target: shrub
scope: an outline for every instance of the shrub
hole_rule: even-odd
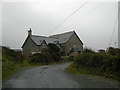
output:
[[[16,71],[18,70],[16,69],[19,69],[22,65],[23,60],[22,59],[24,58],[20,58],[14,51],[7,47],[3,47],[2,45],[2,76],[3,78],[11,74]]]
[[[32,63],[49,63],[50,61],[51,59],[52,61],[51,55],[49,53],[45,52],[41,53],[37,53],[35,54],[31,57],[29,62]]]
[[[49,52],[52,57],[52,60],[56,62],[56,61],[60,61],[61,59],[61,55],[60,48],[55,45],[56,44],[49,43],[48,46],[49,48]]]
[[[15,68],[14,62],[7,60],[6,60],[2,62],[2,73],[3,77],[7,76],[10,72],[11,71]]]
[[[51,52],[53,53],[51,53],[52,59],[55,63],[56,62],[61,60],[61,56],[60,53]]]
[[[2,50],[2,54],[8,56],[18,57],[17,56],[17,55],[14,51],[7,47],[4,47],[3,45]]]
[[[61,57],[62,61],[62,62],[66,62],[73,61],[73,58],[75,57],[71,56],[63,56]]]
[[[80,69],[81,71],[81,66],[84,70],[85,69],[94,74],[97,73],[99,73],[101,75],[106,75],[104,76],[108,77],[112,78],[110,77],[118,78],[120,81],[120,56],[119,49],[110,48],[112,49],[108,50],[108,52],[104,52],[96,53],[90,52],[88,51],[81,54],[79,54],[76,56],[74,58],[72,65],[70,67],[71,70],[78,70],[78,73]],[[118,52],[115,52],[116,51]],[[72,68],[74,69],[71,69]]]
[[[103,49],[98,50],[99,53],[105,53],[105,50]]]
[[[88,47],[84,48],[83,54],[84,53],[94,53],[94,51],[90,48],[86,48]]]
[[[2,57],[4,57],[12,61],[18,61],[18,62],[22,60],[23,58],[24,57],[20,57],[15,51],[10,49],[10,48],[2,46]]]
[[[73,61],[74,57],[75,56],[69,56],[68,59],[68,61]]]
[[[118,56],[113,56],[107,53],[85,53],[77,55],[74,59],[74,62],[80,65],[82,65],[88,67],[96,67],[100,68],[100,72],[101,71],[113,73],[114,71],[118,71],[120,66],[119,67],[120,63],[120,58],[119,60]]]
[[[116,58],[113,64],[114,65],[115,71],[119,71],[120,73],[120,55],[119,53],[116,57]]]
[[[60,48],[55,45],[56,44],[50,43],[49,42],[48,46],[50,50],[50,51],[55,52],[60,52]]]
[[[50,48],[46,48],[42,49],[41,53],[37,53],[33,55],[30,59],[30,63],[46,63],[47,64],[52,62],[56,62],[61,60],[61,55],[60,50],[55,44],[49,43],[48,46]]]
[[[116,55],[120,54],[120,49],[118,48],[109,47],[107,50],[108,53],[112,55]]]

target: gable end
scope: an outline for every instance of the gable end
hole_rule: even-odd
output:
[[[78,36],[75,31],[72,32],[74,32],[67,41],[67,42],[64,43],[67,43],[68,42],[73,35],[74,33],[75,35],[81,43],[83,46],[83,43]]]
[[[28,36],[23,44],[21,48],[23,48],[25,44],[29,38],[33,41],[32,42],[38,46],[31,38],[32,37]]]

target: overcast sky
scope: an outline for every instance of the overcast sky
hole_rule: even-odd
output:
[[[117,1],[120,1],[118,0],[108,0],[105,2],[101,2],[101,0],[51,0],[29,0],[25,0],[17,2],[16,3],[17,0],[12,1],[8,3],[8,0],[4,0],[2,3],[2,13],[0,17],[2,17],[2,28],[2,45],[8,46],[11,48],[21,48],[21,47],[25,40],[27,36],[27,30],[31,27],[33,31],[33,34],[37,35],[46,36],[52,35],[54,34],[66,32],[75,30],[78,35],[83,42],[85,47],[86,46],[93,49],[94,50],[102,49],[106,49],[109,45],[114,27],[115,25],[115,30],[113,36],[111,44],[111,46],[115,46],[118,47],[118,23],[115,24],[118,12],[118,5]],[[73,15],[61,25],[58,28],[54,29],[59,24],[81,6],[88,1],[88,3]],[[1,9],[1,5],[0,3],[0,7]],[[116,46],[115,44],[116,41]]]

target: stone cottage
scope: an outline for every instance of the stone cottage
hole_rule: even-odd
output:
[[[48,45],[50,43],[56,44],[61,50],[61,51],[63,55],[67,55],[71,53],[72,52],[81,52],[83,49],[83,43],[75,32],[75,31],[68,32],[54,35],[52,35],[48,37],[42,36],[32,35],[32,31],[31,28],[28,32],[28,35],[25,41],[22,46],[22,50],[24,55],[27,56],[31,55],[29,54],[35,54],[33,53],[39,52],[44,48],[48,48],[47,44]]]

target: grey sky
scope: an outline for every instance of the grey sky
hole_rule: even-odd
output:
[[[91,0],[82,8],[66,21],[59,27],[53,31],[52,30],[61,22],[78,8],[88,0],[42,0],[36,1],[38,0],[32,1],[24,0],[24,2],[18,2],[12,1],[14,2],[8,2],[8,0],[5,0],[2,4],[2,45],[8,46],[12,48],[20,48],[25,40],[27,36],[27,30],[31,27],[33,31],[33,34],[48,36],[53,34],[65,32],[73,30],[75,30],[78,35],[83,42],[85,46],[89,47],[95,50],[102,49],[100,48],[106,49],[109,45],[112,34],[118,11],[117,1],[120,1],[118,0],[113,0],[117,2],[97,2],[102,0]],[[115,31],[112,39],[111,46],[115,46],[114,42],[118,43],[118,24],[116,24]],[[83,1],[85,2],[80,2]]]

